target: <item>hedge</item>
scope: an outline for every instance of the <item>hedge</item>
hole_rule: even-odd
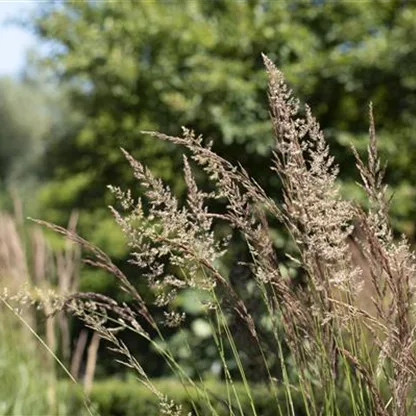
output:
[[[90,395],[91,404],[94,416],[160,416],[159,400],[141,383],[134,381],[122,381],[114,379],[105,381],[96,382]],[[178,381],[169,379],[152,381],[160,391],[178,404],[183,405],[183,415],[191,411],[191,415],[210,416],[214,413],[208,406],[203,398],[198,396],[196,389],[182,386]],[[257,416],[271,416],[292,414],[288,408],[283,390],[276,397],[265,386],[255,386],[251,391],[255,405]],[[227,405],[227,387],[224,383],[212,381],[204,384],[209,392],[212,406],[220,416],[241,415],[236,399],[231,400],[233,413]],[[244,386],[240,383],[234,383],[244,415],[253,415],[249,398],[245,391]],[[69,405],[72,414],[86,414],[82,393],[74,390]],[[301,394],[293,391],[292,398],[296,416],[307,416]],[[191,405],[192,399],[198,411],[197,414]],[[348,406],[346,401],[345,408],[345,414],[349,414]],[[281,413],[277,410],[279,405]]]

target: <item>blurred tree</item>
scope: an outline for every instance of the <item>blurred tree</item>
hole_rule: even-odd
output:
[[[38,153],[42,144],[42,139],[49,126],[49,121],[46,115],[41,111],[43,96],[29,84],[17,81],[11,78],[4,77],[0,79],[0,177],[3,184],[14,177],[22,175],[25,169],[27,169],[34,154]]]
[[[106,190],[107,183],[135,189],[130,168],[123,158],[118,146],[124,147],[181,193],[184,187],[178,173],[181,162],[181,150],[146,136],[139,131],[156,129],[170,134],[180,134],[180,125],[190,127],[214,141],[214,149],[232,161],[240,161],[271,193],[278,185],[277,178],[270,173],[268,161],[273,143],[267,108],[266,77],[260,54],[264,52],[283,70],[299,96],[309,103],[326,132],[339,163],[346,194],[358,191],[352,185],[356,177],[349,145],[350,140],[362,151],[366,146],[368,125],[367,104],[373,101],[382,150],[390,163],[387,179],[396,192],[393,206],[398,229],[415,238],[416,184],[415,118],[411,115],[416,113],[416,52],[412,40],[416,35],[416,3],[397,0],[376,0],[369,2],[298,0],[289,1],[261,0],[172,0],[101,2],[85,1],[55,1],[40,5],[30,26],[50,46],[39,63],[55,73],[58,81],[69,90],[71,104],[80,116],[78,122],[49,141],[41,173],[46,183],[40,195],[44,218],[65,225],[71,209],[78,208],[81,212],[79,232],[115,256],[122,258],[126,251],[122,237],[103,206],[112,202]],[[83,288],[112,292],[101,273],[84,275]]]
[[[415,231],[413,220],[416,214],[415,191],[416,172],[413,168],[416,158],[414,133],[416,102],[416,52],[412,40],[416,34],[416,3],[396,0],[379,0],[368,2],[234,0],[142,1],[126,0],[121,2],[68,1],[42,5],[32,25],[37,34],[52,45],[42,62],[54,71],[61,81],[71,86],[71,102],[85,117],[76,133],[50,144],[43,174],[52,181],[43,194],[45,205],[54,209],[53,220],[60,222],[62,214],[75,206],[90,210],[102,207],[107,183],[131,185],[131,174],[117,147],[124,146],[180,190],[181,186],[176,174],[180,158],[176,149],[140,134],[141,129],[156,129],[173,134],[179,133],[180,125],[186,125],[214,141],[215,148],[228,158],[241,161],[268,188],[277,182],[264,162],[273,142],[268,119],[265,76],[260,53],[264,52],[282,68],[299,95],[311,105],[331,141],[345,178],[353,180],[351,153],[345,151],[351,140],[363,149],[368,124],[366,108],[369,100],[373,101],[382,148],[390,162],[388,179],[396,191],[396,211],[399,229],[413,236]]]
[[[10,190],[15,196],[19,195],[20,199],[26,200],[34,197],[37,164],[42,154],[47,136],[52,133],[54,124],[57,120],[55,115],[58,111],[59,106],[51,102],[52,96],[38,79],[25,77],[18,79],[4,77],[0,79],[0,204],[3,209],[9,209],[11,204],[10,197]],[[30,214],[34,213],[35,204],[31,203],[30,207]],[[28,209],[25,214],[29,214]]]
[[[42,157],[46,144],[50,144],[56,138],[62,136],[63,132],[69,133],[69,125],[74,124],[76,112],[70,109],[65,88],[57,88],[56,84],[51,84],[46,73],[37,66],[34,55],[29,53],[25,70],[17,78],[5,77],[0,78],[0,191],[3,207],[8,206],[9,193],[10,189],[17,190],[20,198],[31,201],[30,207],[25,208],[26,214],[36,214],[35,194],[38,184],[40,165],[45,161]]]

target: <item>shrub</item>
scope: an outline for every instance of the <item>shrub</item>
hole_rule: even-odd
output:
[[[135,370],[141,381],[158,399],[161,414],[178,415],[189,410],[196,415],[202,399],[211,414],[220,414],[217,399],[208,392],[204,383],[195,383],[180,366],[165,340],[163,327],[180,327],[187,315],[176,304],[177,294],[189,288],[204,295],[201,306],[211,330],[210,338],[220,360],[229,414],[261,414],[262,396],[255,395],[255,387],[245,373],[250,360],[265,377],[276,414],[299,414],[297,397],[301,397],[301,406],[306,415],[345,415],[341,399],[348,395],[349,415],[407,415],[411,410],[416,368],[414,344],[414,298],[415,256],[405,239],[395,240],[390,226],[386,190],[382,182],[384,170],[379,159],[373,118],[370,110],[370,138],[367,163],[353,149],[364,189],[368,198],[368,209],[364,210],[351,201],[341,199],[336,181],[338,171],[319,125],[308,106],[302,110],[286,85],[282,74],[268,58],[263,57],[269,78],[269,97],[272,126],[276,140],[271,166],[282,184],[282,192],[272,198],[254,181],[243,167],[233,165],[212,151],[211,145],[188,129],[184,129],[181,138],[150,132],[155,137],[184,147],[189,156],[184,156],[184,175],[188,190],[187,202],[182,207],[170,190],[143,165],[124,152],[144,192],[145,201],[135,200],[130,192],[111,187],[122,208],[122,212],[112,209],[116,220],[129,240],[132,263],[138,267],[154,294],[153,302],[163,314],[163,326],[150,304],[105,253],[73,233],[51,224],[46,225],[64,234],[90,252],[89,263],[113,273],[130,299],[129,303],[121,303],[100,294],[76,293],[60,299],[60,307],[72,311],[96,331],[123,357],[123,363]],[[146,374],[145,363],[138,363],[118,334],[127,329],[148,340],[166,361],[183,384],[193,386],[199,397],[187,392],[190,407],[172,402]],[[246,265],[250,271],[252,284],[239,287],[222,271],[221,260],[228,247],[231,230],[236,230],[246,242],[250,255]],[[297,251],[287,256],[303,277],[297,285],[285,274],[277,258],[269,222],[282,224],[292,238]],[[212,192],[198,189],[191,165],[195,165],[207,175],[214,185]],[[360,301],[364,284],[371,294],[372,308],[362,307]],[[225,224],[230,231],[224,239],[216,234],[215,224]],[[267,315],[258,317],[250,298],[258,299]],[[357,265],[351,250],[353,242],[359,251],[362,261]],[[223,202],[225,207],[221,213],[211,208]],[[234,382],[241,379],[241,394]],[[251,345],[250,353],[240,346]],[[283,391],[285,406],[280,405]]]
[[[142,384],[132,381],[111,380],[96,382],[91,392],[90,399],[99,415],[104,416],[155,416],[160,414],[158,398]],[[198,396],[197,390],[188,385],[188,392],[184,386],[171,379],[162,379],[154,382],[156,388],[163,394],[168,395],[177,404],[181,405],[184,412],[192,411],[192,400],[200,414],[208,416],[212,414],[204,398]],[[204,382],[203,388],[208,390],[215,399],[213,403],[216,414],[223,416],[231,414],[227,403],[227,384],[216,381]],[[270,391],[264,386],[254,386],[253,395],[258,414],[264,416],[276,416],[275,400]],[[250,402],[244,392],[244,386],[240,383],[235,383],[236,390],[241,398],[241,404],[244,414],[250,414]],[[83,397],[78,390],[73,397],[70,410],[74,415],[85,411],[82,401]],[[302,397],[300,393],[293,395],[293,405],[297,416],[306,416]],[[287,412],[284,391],[279,394],[280,407]],[[349,413],[348,402],[344,398],[344,403],[339,404],[344,411],[343,415]],[[236,409],[237,403],[232,402],[232,408]]]

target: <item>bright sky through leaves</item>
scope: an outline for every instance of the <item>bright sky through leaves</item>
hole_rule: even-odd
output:
[[[29,12],[34,7],[40,3],[40,1],[0,0],[0,76],[5,75],[10,75],[15,76],[22,70],[25,60],[26,51],[35,44],[35,38],[30,32],[10,21],[12,19],[21,17]]]

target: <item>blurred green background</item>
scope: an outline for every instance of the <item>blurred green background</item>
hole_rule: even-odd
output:
[[[29,15],[19,19],[19,25],[35,35],[37,42],[27,58],[24,69],[18,77],[1,77],[0,83],[0,197],[3,211],[12,210],[11,189],[23,202],[24,214],[66,226],[72,212],[80,214],[77,229],[82,236],[101,247],[121,266],[128,255],[124,239],[106,207],[114,202],[106,186],[112,184],[138,191],[130,168],[118,148],[123,147],[170,184],[180,198],[184,192],[181,149],[142,134],[140,130],[156,130],[173,135],[181,133],[181,125],[192,128],[214,142],[214,150],[233,162],[238,161],[274,196],[280,184],[268,167],[274,139],[268,117],[266,76],[260,53],[266,53],[285,74],[289,83],[301,100],[310,104],[324,131],[341,170],[340,183],[344,197],[361,200],[350,142],[363,152],[367,145],[368,103],[372,101],[382,157],[388,162],[386,179],[391,189],[393,224],[397,233],[405,233],[414,244],[416,237],[415,219],[416,213],[416,48],[416,2],[400,0],[344,1],[306,0],[219,0],[147,1],[122,0],[113,2],[95,1],[55,1],[36,3]],[[199,371],[215,374],[214,354],[205,347],[204,321],[199,320],[192,296],[184,296],[182,307],[196,317],[183,332],[171,334],[172,345],[192,372],[186,351],[181,351],[184,336],[200,356]],[[82,268],[79,282],[80,289],[114,294],[116,282],[111,277],[90,268]],[[101,346],[97,374],[100,378],[122,371]],[[167,375],[165,366],[149,359],[149,372],[154,376]],[[145,344],[130,340],[138,356],[153,357]],[[71,337],[76,340],[81,326],[74,321],[71,325]],[[123,266],[130,277],[140,285],[140,279],[131,267]],[[59,238],[50,235],[50,244],[60,246]]]

